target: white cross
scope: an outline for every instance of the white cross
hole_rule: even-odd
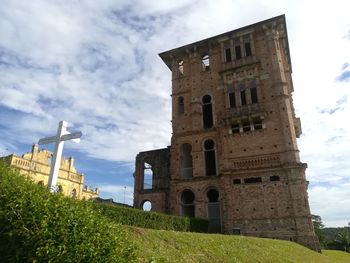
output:
[[[78,132],[70,133],[66,130],[67,126],[67,122],[63,121],[60,121],[59,124],[56,136],[49,137],[40,139],[38,143],[40,145],[52,143],[55,143],[55,148],[52,159],[51,164],[49,179],[48,185],[51,192],[55,192],[56,191],[56,187],[57,179],[61,161],[62,153],[63,149],[64,141],[71,140],[78,143],[80,142],[80,137],[82,136],[82,132]]]

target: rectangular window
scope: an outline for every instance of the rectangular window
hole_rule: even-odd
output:
[[[258,103],[257,91],[256,87],[252,87],[251,89],[250,87],[251,101],[253,103]]]
[[[234,92],[230,92],[229,94],[229,98],[230,108],[234,108],[236,107],[236,103],[235,94]]]
[[[262,121],[260,117],[256,118],[254,118],[253,121],[254,130],[259,130],[263,128]]]
[[[242,107],[243,106],[247,104],[246,101],[246,95],[245,90],[241,90],[243,91],[240,91],[241,103]]]
[[[233,184],[241,184],[241,179],[234,179],[233,182]]]
[[[247,56],[251,56],[252,54],[250,42],[245,42],[244,44],[245,52],[246,57]]]
[[[232,128],[232,133],[239,133],[240,131],[240,125],[237,123],[236,123],[232,125],[231,130]]]
[[[250,121],[247,119],[243,120],[242,121],[243,131],[246,132],[251,130],[251,128]]]
[[[280,179],[278,175],[272,175],[274,176],[270,176],[270,181],[280,181]]]
[[[250,178],[246,178],[244,179],[244,183],[248,184],[253,183],[261,183],[262,181],[261,177],[252,177]]]
[[[242,58],[241,49],[240,45],[239,44],[235,46],[235,50],[236,58],[237,60]]]
[[[216,168],[215,151],[213,150],[209,150],[211,151],[205,151],[205,160],[206,176],[209,176],[216,175]]]
[[[230,62],[232,60],[231,53],[231,49],[230,48],[226,48],[225,51],[225,60],[226,62]]]

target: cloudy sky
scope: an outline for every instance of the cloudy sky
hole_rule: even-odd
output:
[[[282,14],[286,15],[293,68],[294,100],[297,115],[301,117],[303,134],[299,141],[302,161],[308,163],[309,196],[312,213],[320,215],[327,226],[345,226],[350,220],[350,25],[348,1],[274,0],[267,1],[231,0],[170,0],[155,1],[141,0],[60,0],[44,1],[0,0],[0,156],[12,153],[22,154],[30,150],[32,144],[40,138],[55,135],[59,119],[68,121],[70,131],[81,130],[84,134],[80,144],[65,143],[64,156],[75,156],[77,169],[86,175],[86,184],[101,188],[101,197],[132,204],[134,158],[139,151],[162,148],[170,144],[171,128],[170,122],[171,112],[171,79],[170,72],[160,59],[158,53]]]

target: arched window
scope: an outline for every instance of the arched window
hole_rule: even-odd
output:
[[[185,109],[184,108],[184,99],[181,95],[178,99],[178,114],[180,115],[184,114]]]
[[[190,190],[184,190],[182,193],[181,198],[182,208],[181,215],[184,216],[191,217],[195,217],[195,208],[194,203],[195,197],[192,191]]]
[[[203,123],[203,127],[205,128],[209,128],[213,127],[213,120],[212,103],[212,99],[210,95],[204,95],[202,99],[202,105]]]
[[[142,209],[145,211],[151,211],[152,209],[152,203],[148,200],[144,201],[143,200]]]
[[[221,215],[219,199],[219,193],[216,189],[211,189],[207,191],[208,211],[207,209],[208,214],[209,228],[209,232],[221,232]]]
[[[206,54],[202,56],[202,70],[204,71],[209,70],[210,66],[210,59],[208,54]]]
[[[74,188],[71,193],[71,197],[76,198],[77,196],[77,190]]]
[[[206,177],[207,176],[217,175],[216,174],[216,162],[215,145],[214,141],[210,139],[209,139],[204,142],[205,166]]]
[[[188,179],[193,177],[193,165],[191,151],[192,151],[192,147],[190,144],[186,143],[181,146],[181,155],[180,160],[181,158],[181,177],[184,178]]]
[[[215,203],[219,201],[219,193],[218,191],[214,189],[210,189],[207,193],[207,198],[209,203]]]
[[[184,72],[183,69],[184,71],[183,60],[179,60],[178,63],[178,68],[180,75],[183,75]]]
[[[143,178],[143,189],[152,189],[153,183],[153,174],[152,165],[147,162],[144,163]]]

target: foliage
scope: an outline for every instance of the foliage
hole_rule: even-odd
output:
[[[328,253],[324,255],[313,251],[293,242],[263,238],[258,238],[229,235],[210,234],[183,232],[179,232],[129,227],[129,230],[139,248],[137,251],[137,258],[138,262],[199,262],[203,263],[228,262],[294,262],[298,263],[303,262],[331,263],[350,262],[350,254],[339,251]]]
[[[345,227],[331,228],[325,228],[322,222],[322,220],[320,216],[316,215],[312,215],[312,219],[314,227],[315,232],[319,239],[321,247],[323,248],[341,250],[348,252],[350,252],[350,223],[349,221],[349,226]]]
[[[0,169],[0,262],[133,262],[135,255],[135,248],[128,235],[122,226],[113,223],[97,214],[90,202],[85,202],[63,197],[61,194],[51,194],[44,186],[35,185],[17,172],[7,167],[1,161]]]
[[[332,241],[328,243],[328,247],[333,249],[342,250],[350,253],[350,227],[342,227],[344,228],[340,228],[340,230],[336,236]]]
[[[326,247],[326,243],[325,239],[326,239],[325,233],[323,231],[324,225],[320,216],[316,215],[312,215],[312,220],[314,228],[315,233],[317,236],[319,240],[321,247],[324,248]]]
[[[139,209],[129,208],[117,205],[98,203],[94,203],[95,207],[104,215],[109,218],[113,221],[121,224],[140,227],[147,228],[168,230],[181,231],[203,232],[207,232],[208,226],[208,221],[203,219],[184,217],[171,216],[153,212],[146,212]]]

